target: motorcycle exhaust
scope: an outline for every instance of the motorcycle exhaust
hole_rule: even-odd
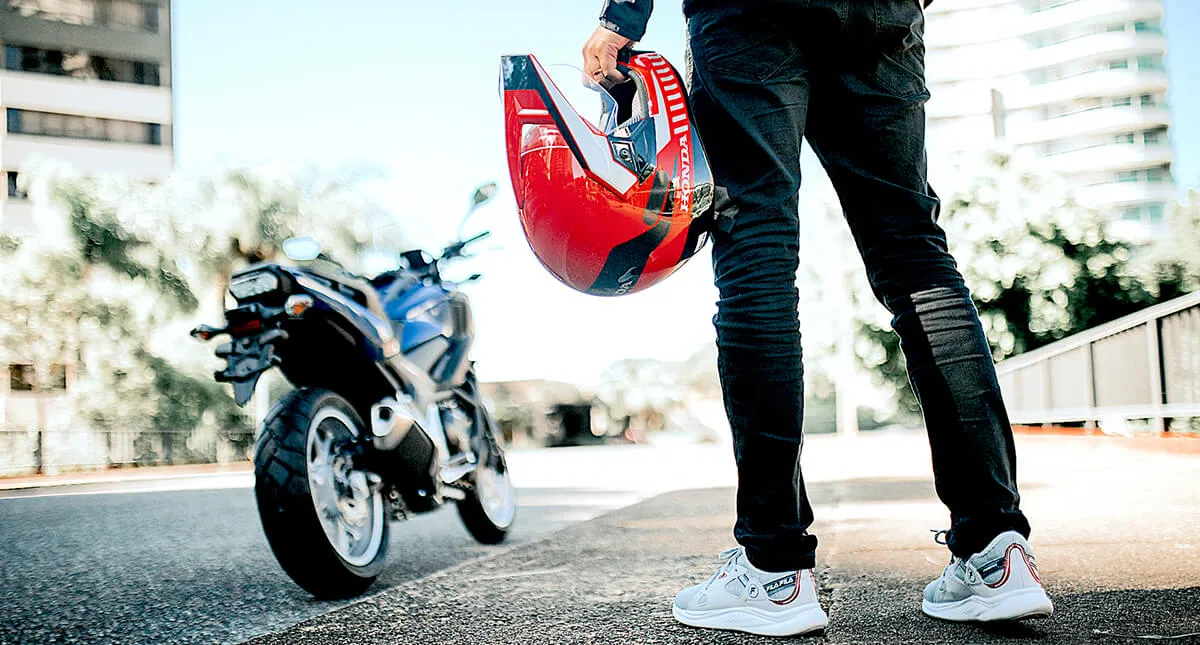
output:
[[[419,415],[412,403],[411,399],[398,400],[390,396],[371,406],[371,422],[372,442],[376,449],[383,451],[390,451],[395,449],[405,438],[410,430],[415,426],[419,426]]]

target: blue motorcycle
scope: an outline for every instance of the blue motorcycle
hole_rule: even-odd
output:
[[[462,241],[461,237],[435,258],[421,250],[403,252],[401,266],[368,280],[347,271],[322,253],[319,243],[307,237],[285,241],[284,251],[297,265],[259,264],[233,275],[229,289],[238,306],[226,311],[224,327],[198,326],[191,335],[205,341],[222,335],[230,338],[215,350],[227,365],[214,378],[231,384],[237,405],[247,404],[262,373],[277,366],[294,388],[273,405],[260,430],[255,451],[255,495],[264,533],[283,570],[300,586],[318,598],[349,598],[364,592],[385,567],[390,521],[426,512],[453,500],[468,531],[481,543],[494,544],[504,540],[515,516],[515,496],[497,429],[480,391],[469,352],[474,335],[470,303],[457,284],[442,279],[439,267],[465,255],[465,248],[487,236],[487,232]],[[477,189],[468,215],[495,193],[495,183]]]

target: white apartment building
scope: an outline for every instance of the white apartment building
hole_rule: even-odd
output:
[[[42,158],[67,163],[80,172],[124,173],[137,178],[161,179],[173,169],[170,0],[0,0],[0,111],[5,116],[0,134],[0,171],[7,189],[0,193],[0,230],[23,232],[32,229],[33,208],[20,188],[19,171],[30,161]]]
[[[926,24],[927,78],[932,94],[927,110],[929,146],[932,163],[955,152],[987,148],[1001,143],[1034,155],[1050,169],[1062,174],[1077,188],[1080,199],[1113,213],[1113,234],[1144,242],[1161,231],[1165,205],[1177,195],[1171,174],[1170,114],[1167,104],[1166,41],[1161,0],[946,0],[931,4]]]
[[[6,189],[0,191],[0,231],[20,234],[35,231],[35,209],[24,193],[20,173],[31,162],[42,159],[69,164],[83,173],[121,173],[154,181],[168,175],[173,167],[170,0],[0,0],[0,177]],[[48,397],[35,392],[35,367],[21,356],[7,354],[15,348],[0,348],[0,398],[0,446],[9,458],[26,449],[10,442],[26,436],[23,432],[5,434],[5,429],[34,427],[45,414],[56,410],[55,398],[69,387],[72,373],[68,366],[52,365]]]

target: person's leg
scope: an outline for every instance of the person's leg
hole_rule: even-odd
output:
[[[702,11],[688,17],[692,61],[691,108],[717,184],[726,187],[738,211],[731,231],[714,233],[713,266],[720,297],[716,319],[719,371],[739,475],[735,536],[755,566],[772,572],[813,568],[816,538],[805,533],[813,518],[800,473],[799,460],[802,441],[803,389],[797,291],[799,155],[806,115],[809,85],[803,59],[784,24],[772,24],[764,15],[731,11]]]
[[[923,78],[922,13],[917,0],[882,0],[854,7],[862,13],[849,23],[863,31],[853,41],[878,44],[846,55],[841,68],[813,70],[813,96],[807,136],[836,188],[875,293],[894,315],[893,328],[900,335],[912,385],[922,407],[931,446],[937,493],[951,512],[950,550],[963,559],[983,549],[998,534],[1012,529],[1027,537],[1030,525],[1019,509],[1013,439],[987,341],[972,301],[936,221],[938,202],[927,186],[924,135],[924,103],[928,97]]]

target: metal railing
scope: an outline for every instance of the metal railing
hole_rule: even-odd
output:
[[[1167,430],[1167,420],[1200,417],[1200,291],[1168,301],[998,363],[997,371],[1012,423],[1026,425],[1077,423],[1106,425],[1134,420],[1148,420],[1155,431]]]
[[[0,476],[7,476],[109,468],[113,467],[203,463],[226,463],[248,459],[255,439],[254,431],[245,430],[99,430],[88,428],[60,427],[39,428],[34,426],[0,425]]]

